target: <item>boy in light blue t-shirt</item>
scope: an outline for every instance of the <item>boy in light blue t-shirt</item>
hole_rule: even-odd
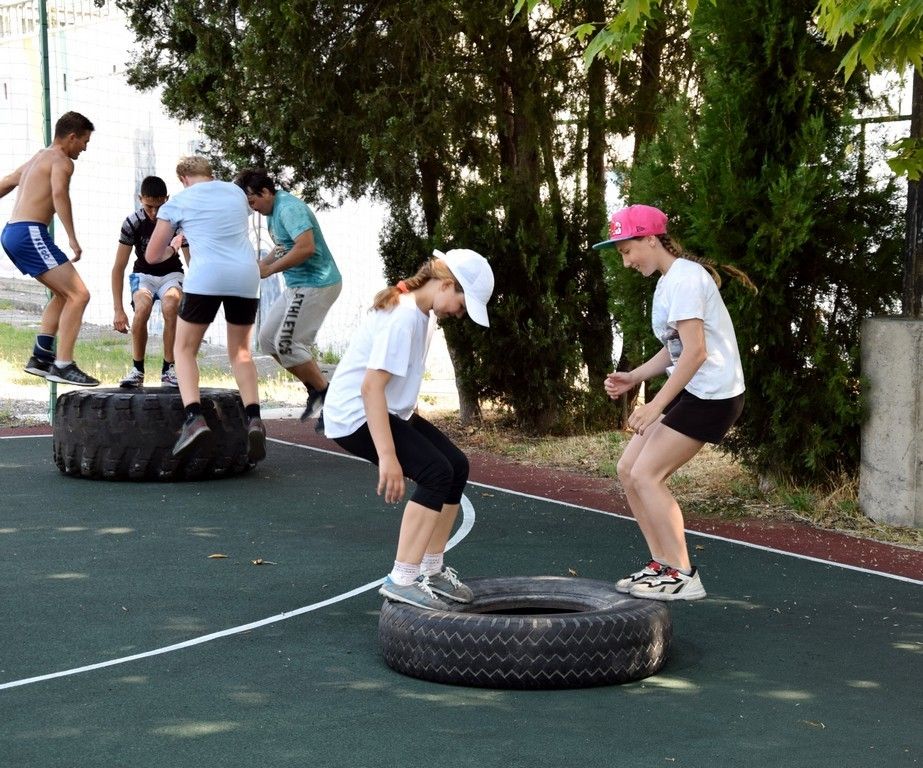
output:
[[[260,347],[303,383],[308,391],[307,405],[301,419],[317,418],[316,431],[323,432],[322,409],[328,383],[313,357],[312,348],[320,327],[342,288],[342,279],[311,208],[298,198],[276,187],[272,178],[262,169],[247,169],[238,174],[235,183],[245,192],[251,209],[266,216],[269,233],[276,247],[269,255],[260,261],[260,275],[262,279],[281,271],[285,281],[285,291],[273,306],[261,327],[259,338]]]

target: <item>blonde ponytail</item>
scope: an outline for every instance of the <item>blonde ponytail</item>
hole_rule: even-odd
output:
[[[384,288],[375,295],[371,309],[376,310],[390,309],[397,305],[400,295],[418,289],[433,279],[453,281],[458,292],[462,292],[462,288],[444,261],[435,257],[425,262],[413,277],[403,279],[396,285]]]

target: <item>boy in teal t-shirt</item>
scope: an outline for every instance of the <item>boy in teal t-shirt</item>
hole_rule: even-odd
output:
[[[317,417],[316,431],[323,431],[322,407],[328,383],[313,357],[312,348],[320,327],[342,288],[342,278],[311,208],[296,196],[277,188],[272,178],[262,169],[247,169],[238,174],[235,183],[246,193],[248,202],[252,210],[266,216],[269,233],[276,247],[259,263],[261,279],[281,271],[285,282],[284,294],[273,305],[260,330],[259,339],[260,347],[303,383],[308,391],[307,404],[302,420]]]

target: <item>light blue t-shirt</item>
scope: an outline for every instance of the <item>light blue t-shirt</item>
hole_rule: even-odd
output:
[[[315,246],[315,253],[311,258],[283,272],[286,286],[291,288],[306,287],[323,287],[340,283],[342,279],[335,262],[326,243],[316,218],[310,207],[298,198],[283,190],[276,190],[272,213],[266,217],[269,233],[275,243],[284,247],[287,251],[294,247],[294,241],[307,230],[312,230]]]
[[[250,242],[248,229],[250,211],[245,193],[236,184],[215,180],[193,184],[174,196],[158,210],[157,219],[169,221],[175,228],[181,228],[190,248],[190,260],[188,273],[183,285],[184,292],[195,294],[257,298],[259,294],[259,268],[254,250]]]

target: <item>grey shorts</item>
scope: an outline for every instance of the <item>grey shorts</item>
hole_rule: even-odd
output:
[[[283,367],[290,368],[313,359],[311,348],[324,319],[341,292],[342,282],[330,286],[286,288],[281,296],[272,306],[260,329],[259,342],[261,351],[276,358]]]
[[[134,294],[141,289],[148,292],[154,300],[162,299],[168,290],[174,287],[182,291],[184,272],[172,272],[162,276],[156,276],[143,273],[130,273],[129,278],[129,284],[132,297],[132,307],[134,303]]]

